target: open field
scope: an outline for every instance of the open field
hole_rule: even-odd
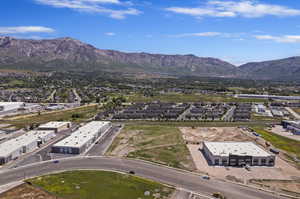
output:
[[[276,162],[275,167],[251,167],[251,171],[248,171],[244,168],[240,168],[217,166],[210,166],[202,152],[202,143],[205,141],[232,141],[241,142],[250,141],[255,143],[261,147],[264,143],[263,141],[252,135],[246,132],[241,129],[232,127],[206,127],[200,128],[180,127],[183,137],[187,144],[188,149],[189,149],[196,167],[199,172],[208,174],[215,177],[229,180],[242,183],[247,183],[248,180],[253,179],[272,179],[283,180],[281,179],[289,180],[293,179],[297,176],[300,176],[300,171],[290,165],[279,157],[276,158]]]
[[[240,98],[236,98],[224,95],[216,94],[185,94],[173,93],[170,93],[166,94],[162,94],[156,95],[152,97],[146,97],[141,94],[136,94],[127,96],[129,102],[150,102],[154,101],[169,102],[183,103],[188,102],[267,102],[267,100],[261,99],[254,99]]]
[[[220,142],[221,141],[253,141],[253,139],[247,136],[245,136],[241,129],[239,129],[235,127],[223,127],[219,128],[215,127],[192,128],[186,127],[182,127],[180,128],[179,128],[183,135],[183,139],[189,143],[201,143],[204,141]]]
[[[126,125],[120,134],[116,138],[108,151],[108,155],[123,157],[137,158],[155,162],[174,167],[179,168],[190,170],[194,170],[195,168],[191,159],[191,157],[178,128],[171,126],[147,125],[136,125],[132,124],[130,125]]]
[[[281,122],[282,118],[274,117],[263,116],[256,114],[251,114],[251,120],[262,121],[277,122]]]
[[[1,194],[0,195],[0,199],[62,199],[50,194],[45,191],[34,187],[27,184],[23,184],[21,185],[16,187],[8,191]]]
[[[73,171],[71,172],[67,172],[40,177],[29,180],[34,186],[40,187],[57,196],[66,199],[115,199],[119,198],[126,199],[136,199],[140,198],[147,199],[167,199],[173,194],[174,189],[162,185],[152,181],[129,175],[103,171]]]
[[[87,106],[75,108],[76,109],[57,111],[41,113],[40,115],[38,114],[27,115],[23,117],[19,116],[14,118],[10,118],[5,120],[2,120],[2,123],[9,124],[17,127],[18,128],[22,128],[29,125],[34,124],[38,124],[45,123],[51,121],[69,120],[70,121],[79,122],[83,120],[88,119],[94,116],[97,112],[97,105],[90,105],[92,106]],[[80,117],[73,118],[75,117],[71,117],[75,114],[79,116]]]
[[[147,120],[143,121],[139,120],[140,121],[126,121],[125,124],[132,125],[147,125],[156,126],[154,125],[161,126],[165,126],[184,127],[235,127],[240,126],[255,127],[259,127],[263,128],[267,126],[268,123],[270,123],[270,121],[259,121],[239,122],[231,122],[215,121],[211,122],[201,121],[145,121]]]

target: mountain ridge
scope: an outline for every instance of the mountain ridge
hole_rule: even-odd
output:
[[[223,77],[230,78],[236,78],[264,80],[300,80],[300,56],[296,56],[283,59],[259,62],[252,62],[244,64],[238,67],[228,62],[212,57],[201,57],[191,54],[182,55],[176,54],[170,55],[166,54],[139,52],[123,52],[115,50],[98,49],[92,45],[83,42],[69,37],[65,37],[54,39],[44,39],[40,40],[28,39],[20,39],[4,36],[0,37],[0,68],[11,69],[17,69],[39,71],[92,71],[120,72],[136,74],[139,73],[146,73],[165,74],[179,76]]]
[[[110,50],[99,49],[89,44],[67,37],[55,39],[37,40],[16,39],[11,37],[0,37],[0,66],[18,66],[24,69],[28,68],[37,70],[48,69],[59,70],[59,64],[62,70],[76,69],[82,65],[83,69],[96,70],[125,69],[131,72],[137,71],[169,73],[173,75],[185,75],[208,76],[222,76],[233,77],[238,73],[238,69],[234,65],[216,58],[208,57],[199,57],[190,54],[186,55],[175,55],[143,53],[132,53]]]

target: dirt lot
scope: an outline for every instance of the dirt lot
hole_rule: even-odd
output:
[[[291,180],[300,175],[300,171],[293,167],[283,160],[277,157],[275,167],[252,167],[250,172],[243,168],[239,168],[216,166],[212,166],[208,165],[207,161],[203,155],[200,149],[202,149],[202,141],[250,141],[254,142],[256,141],[262,142],[252,136],[249,136],[240,129],[238,128],[227,127],[213,128],[197,128],[193,129],[184,127],[185,128],[180,128],[184,139],[188,142],[187,146],[191,154],[198,171],[206,173],[209,175],[214,176],[218,178],[231,180],[239,182],[245,182],[250,179],[282,179]]]
[[[189,143],[200,143],[204,141],[253,141],[253,138],[245,136],[245,135],[241,129],[234,127],[212,127],[198,128],[182,127],[180,128],[179,128],[183,134],[183,139]]]
[[[39,189],[35,188],[32,186],[26,184],[22,184],[22,185],[16,187],[8,191],[1,194],[0,195],[0,199],[61,199],[51,195],[46,192]]]

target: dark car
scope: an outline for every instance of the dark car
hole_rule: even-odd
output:
[[[53,163],[57,164],[58,162],[59,164],[59,160],[54,160]]]
[[[129,170],[129,174],[130,174],[134,175],[135,173],[135,172],[131,170],[130,172]]]

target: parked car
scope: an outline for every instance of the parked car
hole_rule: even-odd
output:
[[[135,172],[131,170],[130,172],[129,170],[129,174],[130,174],[134,175],[135,173]]]

